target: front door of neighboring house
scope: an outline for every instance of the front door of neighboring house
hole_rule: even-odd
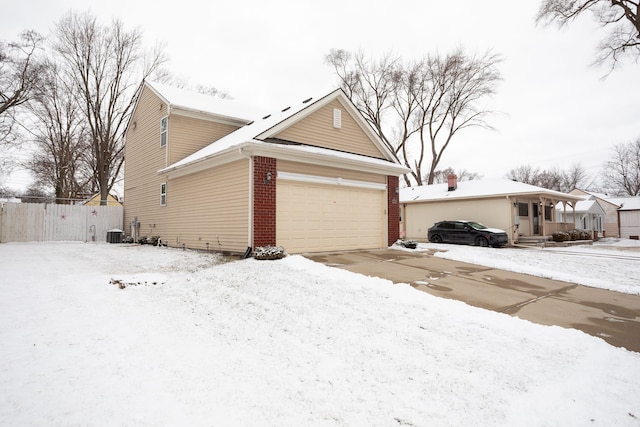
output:
[[[533,235],[538,235],[540,234],[539,213],[540,213],[539,208],[539,204],[533,201],[532,205],[532,209],[533,231]]]

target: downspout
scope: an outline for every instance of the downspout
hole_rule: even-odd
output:
[[[248,238],[247,246],[247,250],[245,253],[246,256],[250,255],[252,250],[253,238],[253,193],[254,185],[253,172],[254,168],[253,165],[252,156],[248,155],[243,152],[242,146],[239,150],[239,154],[249,160],[249,177],[248,200],[248,221],[247,240]]]
[[[513,245],[515,241],[514,237],[514,233],[516,232],[514,220],[515,216],[515,212],[513,208],[513,203],[512,205],[511,199],[509,195],[506,196],[506,197],[508,204],[508,209],[510,213],[509,218],[510,216],[509,221],[510,229],[509,238],[511,241],[510,243]]]

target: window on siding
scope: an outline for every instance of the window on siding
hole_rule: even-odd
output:
[[[165,206],[166,204],[166,183],[162,183],[161,185],[160,204],[161,206]]]
[[[518,203],[518,214],[519,216],[528,217],[529,215],[529,204],[527,203]]]
[[[165,117],[161,119],[160,133],[160,143],[161,147],[162,147],[166,146],[167,140],[167,139],[168,117]]]
[[[552,207],[550,206],[546,206],[544,207],[545,211],[545,220],[548,221],[552,221]]]

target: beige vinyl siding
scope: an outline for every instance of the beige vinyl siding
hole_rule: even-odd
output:
[[[172,115],[169,120],[169,134],[170,142],[168,146],[169,151],[168,166],[196,152],[237,129],[239,127],[184,116]]]
[[[440,202],[418,203],[407,203],[403,209],[403,222],[406,228],[406,238],[426,241],[428,228],[432,227],[434,223],[445,220],[469,220],[479,222],[489,227],[502,229],[506,231],[511,241],[513,240],[513,234],[509,232],[512,220],[511,215],[515,212],[508,199],[475,199],[471,201],[458,201],[452,200]]]
[[[125,153],[124,209],[125,215],[124,222],[125,234],[130,235],[129,225],[134,217],[144,218],[143,226],[140,230],[141,235],[149,234],[154,229],[148,225],[158,223],[160,218],[160,210],[165,208],[160,206],[160,185],[166,178],[157,175],[157,171],[166,166],[166,147],[160,147],[160,123],[162,118],[166,116],[166,104],[149,89],[145,87],[142,92],[133,116],[126,134]]]
[[[385,158],[382,154],[362,129],[348,113],[347,109],[337,99],[274,136],[275,138],[354,153],[377,158]],[[341,128],[337,129],[333,127],[333,109],[341,109]]]
[[[386,183],[386,176],[350,170],[307,164],[288,161],[278,160],[277,165],[278,171],[285,172],[302,174],[334,178],[340,177],[344,179],[377,183]]]
[[[187,249],[207,249],[207,242],[210,250],[243,253],[249,244],[249,162],[247,158],[239,161],[227,164],[190,175],[169,180],[167,184],[167,200],[166,213],[161,222],[156,224],[155,233],[170,246],[180,247],[184,244]]]

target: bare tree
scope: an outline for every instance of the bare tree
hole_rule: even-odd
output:
[[[615,193],[622,196],[640,196],[640,137],[636,141],[625,144],[617,144],[612,148],[613,154],[611,159],[605,163],[605,168],[604,172],[605,184]]]
[[[624,57],[630,57],[637,62],[640,57],[640,21],[638,21],[638,12],[640,12],[640,3],[636,0],[543,0],[535,21],[547,24],[555,22],[560,26],[565,26],[580,16],[588,12],[604,27],[609,27],[609,33],[600,43],[596,63],[601,64],[610,61],[613,70]]]
[[[537,177],[539,173],[539,169],[533,169],[532,166],[527,164],[528,165],[522,165],[515,169],[513,169],[507,173],[507,178],[515,181],[525,183],[525,184],[536,185],[537,181]]]
[[[43,68],[37,57],[38,50],[42,45],[44,40],[42,36],[33,31],[24,31],[20,36],[20,41],[7,44],[0,42],[0,143],[7,143],[15,140],[13,131],[16,109],[29,100],[32,95],[34,89],[38,84],[40,74]]]
[[[563,173],[563,179],[561,187],[561,191],[565,192],[569,192],[577,188],[583,189],[587,189],[586,186],[587,186],[589,177],[586,171],[580,163],[574,163],[569,169],[569,170]]]
[[[326,57],[326,61],[333,66],[343,89],[386,145],[411,172],[404,177],[406,185],[432,184],[439,164],[445,151],[457,133],[466,128],[474,126],[490,128],[484,118],[492,112],[481,103],[495,92],[495,87],[500,78],[497,66],[501,60],[498,56],[488,52],[479,56],[469,56],[461,48],[448,55],[431,55],[419,61],[407,62],[389,53],[378,60],[368,60],[363,52],[353,53],[342,50],[332,50]]]
[[[135,102],[134,94],[141,81],[149,76],[164,63],[163,46],[157,46],[150,56],[146,56],[142,46],[142,32],[138,29],[127,31],[121,21],[115,20],[109,25],[100,25],[91,13],[78,14],[70,12],[55,25],[53,48],[60,62],[62,72],[76,98],[88,127],[89,145],[85,160],[91,166],[93,184],[100,192],[102,205],[106,205],[109,192],[118,179],[124,160],[124,144],[122,136],[126,124]]]
[[[437,170],[434,175],[434,183],[448,183],[448,175],[455,174],[457,177],[458,181],[470,181],[480,179],[481,175],[475,172],[470,172],[465,169],[457,171],[450,167],[448,167],[442,170]]]
[[[507,173],[507,178],[520,182],[562,192],[569,192],[574,189],[583,187],[586,182],[587,176],[586,172],[580,163],[574,163],[567,172],[555,167],[548,169],[544,169],[534,168],[530,165],[524,165],[512,170]]]
[[[56,63],[48,63],[46,77],[28,105],[32,123],[29,127],[35,147],[35,153],[25,166],[33,173],[36,183],[43,188],[53,188],[56,203],[67,203],[91,193],[89,186],[93,176],[83,163],[83,155],[90,147],[88,143],[88,134],[83,113],[74,98],[70,89],[60,77]]]

